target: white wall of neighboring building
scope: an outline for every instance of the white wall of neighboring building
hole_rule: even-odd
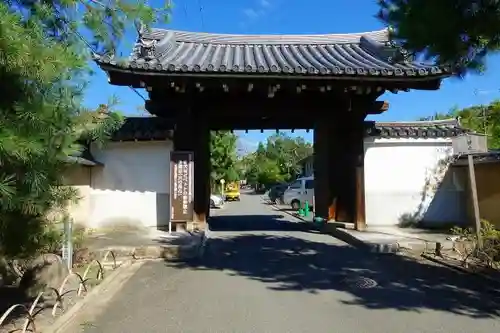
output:
[[[76,164],[70,167],[65,173],[63,181],[63,186],[71,187],[77,191],[78,200],[67,202],[66,211],[57,210],[53,210],[48,213],[47,218],[61,227],[66,212],[69,216],[76,224],[83,225],[87,224],[90,210],[90,195],[91,189],[90,185],[91,181],[91,168]]]
[[[75,188],[78,192],[78,201],[70,203],[68,207],[68,212],[74,222],[81,225],[85,225],[88,221],[90,209],[91,179],[91,168],[89,167],[78,165],[74,165],[67,172],[65,179],[66,184]]]
[[[365,140],[365,195],[366,221],[368,226],[387,226],[399,224],[402,217],[415,214],[426,222],[435,223],[464,222],[466,215],[462,212],[464,195],[452,171],[438,166],[439,161],[452,154],[451,139],[439,138],[428,139],[418,138],[379,138]],[[149,228],[167,226],[169,221],[170,161],[170,153],[173,148],[172,140],[164,141],[130,142],[111,142],[101,149],[93,146],[91,150],[95,159],[104,165],[93,167],[82,167],[69,173],[69,185],[78,187],[82,199],[77,205],[70,207],[70,212],[75,221],[90,228],[98,228],[115,225],[124,225]],[[439,190],[434,191],[444,176],[444,180]],[[312,170],[312,158],[306,169]]]
[[[462,210],[464,197],[462,188],[458,186],[456,171],[438,166],[439,161],[452,154],[452,144],[450,138],[378,138],[374,139],[366,138],[365,143],[365,195],[366,223],[370,226],[387,226],[399,224],[403,218],[408,217],[416,218],[431,224],[448,223],[465,223],[465,215]],[[304,166],[304,175],[313,175],[313,160],[309,159]]]
[[[441,161],[452,154],[451,139],[441,138],[430,139],[418,138],[381,138],[379,139],[365,141],[365,196],[366,218],[367,225],[374,226],[396,225],[405,217],[412,216],[425,222],[433,224],[455,222],[460,224],[465,217],[461,210],[462,190],[459,186],[453,170],[439,165]]]
[[[89,228],[98,228],[110,226],[151,227],[168,226],[169,216],[170,168],[170,153],[173,148],[173,141],[122,142],[112,142],[100,149],[96,147],[91,147],[91,151],[95,159],[104,165],[88,168],[80,167],[90,171],[90,183],[82,195],[83,205],[80,204],[75,215],[71,210],[74,220],[78,216],[79,222]],[[73,181],[76,186],[76,177]]]

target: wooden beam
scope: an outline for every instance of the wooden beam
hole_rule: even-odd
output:
[[[290,117],[283,116],[282,118],[274,118],[270,117],[265,119],[257,118],[231,117],[212,117],[209,122],[209,125],[212,130],[268,130],[283,129],[281,130],[290,129],[312,129],[314,124],[314,118],[307,118],[307,116],[299,117],[296,116]]]
[[[275,95],[272,98],[262,94],[257,93],[249,94],[244,93],[218,94],[200,94],[170,95],[166,94],[162,99],[155,97],[154,102],[148,102],[146,106],[148,111],[158,116],[165,117],[175,116],[180,113],[184,112],[187,106],[194,110],[200,110],[200,112],[207,113],[211,116],[220,115],[237,115],[239,116],[250,115],[254,117],[263,117],[278,116],[283,117],[306,112],[311,118],[314,114],[328,112],[337,112],[344,111],[350,100],[345,95],[331,94],[322,94],[318,92],[312,92],[304,96],[295,94],[281,93]]]
[[[379,86],[387,90],[403,90],[407,89],[426,90],[435,90],[439,89],[442,78],[428,77],[417,78],[413,77],[388,77],[342,76],[335,77],[313,76],[297,76],[281,75],[271,76],[267,75],[243,74],[230,75],[218,73],[194,73],[190,74],[180,73],[172,75],[168,74],[134,71],[118,71],[108,67],[101,68],[108,74],[110,84],[121,86],[131,86],[135,88],[144,88],[147,86],[159,87],[168,82],[177,82],[186,85],[192,85],[201,84],[205,86],[214,86],[219,85],[224,82],[231,86],[235,84],[248,83],[252,82],[255,87],[260,86],[266,86],[271,83],[278,84],[286,84],[290,83],[321,87],[322,86],[340,86],[344,87],[365,85],[364,86],[376,87]]]

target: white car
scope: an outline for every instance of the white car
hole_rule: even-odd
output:
[[[308,177],[302,177],[291,183],[287,190],[283,193],[283,200],[285,205],[291,205],[292,209],[297,210],[304,206],[304,203],[307,202],[309,206],[313,206],[314,188],[314,179],[313,175]]]
[[[224,205],[224,200],[221,196],[213,194],[211,194],[210,197],[210,208],[222,208]]]

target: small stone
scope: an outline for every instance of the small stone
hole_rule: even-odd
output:
[[[88,248],[82,248],[74,251],[73,260],[74,263],[83,264],[88,264],[94,260],[95,259],[95,254],[91,252]]]
[[[8,264],[10,263],[4,258],[0,258],[0,287],[6,285],[11,285],[16,284],[19,279],[19,273],[15,270],[14,266],[16,265],[12,264]]]

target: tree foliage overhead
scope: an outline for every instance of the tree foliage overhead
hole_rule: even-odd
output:
[[[301,171],[300,161],[313,153],[312,145],[308,143],[301,137],[293,138],[282,133],[279,133],[268,138],[266,144],[261,142],[255,152],[244,157],[247,167],[245,174],[247,181],[251,184],[261,184],[267,186],[276,183],[294,179]]]
[[[488,137],[488,147],[491,149],[500,149],[500,100],[496,100],[487,105],[481,105],[464,108],[462,109],[454,108],[445,113],[437,113],[433,116],[420,118],[419,120],[438,120],[454,118],[459,118],[462,126],[478,133],[485,133]]]
[[[86,109],[82,103],[82,97],[89,80],[89,62],[91,52],[114,52],[127,27],[139,20],[147,24],[157,21],[163,12],[152,9],[142,0],[137,1],[113,0],[102,2],[98,0],[53,0],[41,1],[12,0],[0,2],[0,88],[2,92],[0,103],[0,255],[12,256],[21,253],[28,253],[40,246],[40,234],[48,213],[56,209],[65,207],[68,200],[76,200],[76,192],[70,188],[58,186],[64,184],[64,174],[68,167],[68,157],[76,154],[91,141],[103,142],[110,133],[120,125],[121,117],[111,111],[112,105],[103,105],[95,110]]]
[[[485,56],[490,52],[499,50],[500,45],[500,2],[495,0],[379,0],[380,8],[378,16],[384,23],[394,28],[393,35],[395,40],[401,42],[402,46],[411,52],[422,54],[429,59],[434,59],[443,64],[454,64],[460,74],[467,69],[482,70]]]

